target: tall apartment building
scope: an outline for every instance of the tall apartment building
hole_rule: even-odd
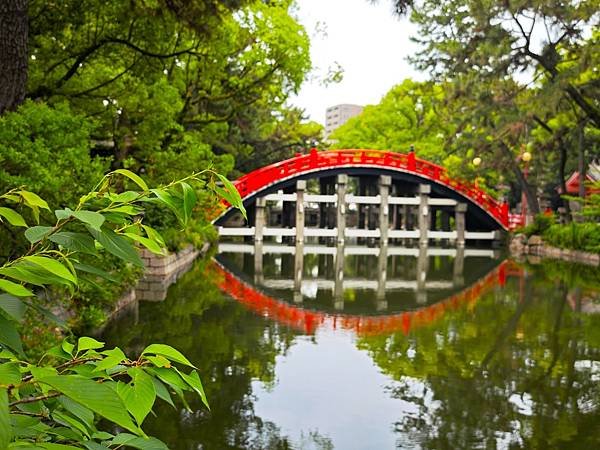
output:
[[[327,139],[333,131],[345,123],[351,118],[361,113],[363,109],[363,106],[350,104],[341,104],[326,108],[325,138]]]

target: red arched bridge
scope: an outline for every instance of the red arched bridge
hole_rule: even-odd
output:
[[[375,150],[341,150],[319,151],[313,149],[307,154],[301,155],[252,171],[234,182],[248,212],[249,220],[242,226],[233,219],[235,212],[229,205],[215,221],[222,236],[250,236],[260,241],[267,236],[293,236],[298,240],[308,236],[335,237],[341,242],[346,238],[378,238],[386,241],[393,238],[418,239],[422,244],[431,239],[450,239],[463,246],[466,239],[493,239],[494,231],[506,231],[509,224],[508,204],[498,201],[472,183],[451,177],[443,167],[417,157],[414,152],[404,153]],[[318,179],[318,187],[307,185],[313,179]],[[268,201],[277,205],[269,209]]]

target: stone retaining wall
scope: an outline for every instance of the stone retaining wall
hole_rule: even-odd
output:
[[[540,236],[534,235],[528,238],[525,235],[519,234],[512,238],[509,246],[510,252],[514,255],[531,255],[548,258],[559,259],[566,261],[594,266],[600,266],[600,254],[568,249],[562,249],[550,246],[544,243]]]
[[[133,289],[125,293],[115,304],[109,315],[109,319],[118,315],[121,310],[139,301],[163,301],[166,297],[169,286],[172,284],[191,268],[192,264],[199,255],[207,250],[209,245],[205,244],[203,248],[199,250],[191,245],[176,253],[172,253],[165,256],[156,255],[145,249],[140,251],[140,255],[144,263],[145,269],[144,276]]]

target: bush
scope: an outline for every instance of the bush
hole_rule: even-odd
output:
[[[572,223],[568,225],[551,225],[543,234],[544,240],[550,245],[562,248],[579,250],[600,253],[600,224],[596,223]]]
[[[518,230],[515,230],[522,233],[529,237],[533,235],[543,235],[549,228],[555,224],[555,219],[554,215],[539,214],[534,217],[534,221],[533,223]]]
[[[90,135],[94,125],[88,120],[71,112],[66,105],[49,106],[45,104],[27,101],[16,112],[6,113],[0,117],[0,192],[5,192],[13,188],[22,186],[39,194],[53,206],[76,205],[80,197],[87,192],[86,188],[102,177],[108,166],[107,161],[90,157]],[[22,237],[17,235],[5,224],[0,224],[0,261],[21,252],[28,244]]]

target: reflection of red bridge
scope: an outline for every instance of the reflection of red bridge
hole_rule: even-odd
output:
[[[373,335],[384,334],[400,331],[407,335],[411,329],[431,323],[442,317],[447,310],[454,310],[465,304],[469,304],[478,300],[482,295],[498,285],[503,286],[509,273],[513,273],[514,269],[505,259],[500,265],[466,289],[438,303],[413,311],[409,311],[397,314],[374,316],[363,316],[336,314],[331,314],[303,309],[269,296],[257,290],[251,285],[244,282],[215,262],[213,266],[220,277],[219,285],[222,290],[233,298],[261,315],[309,334],[313,334],[320,326],[330,326],[354,331],[359,335]]]

